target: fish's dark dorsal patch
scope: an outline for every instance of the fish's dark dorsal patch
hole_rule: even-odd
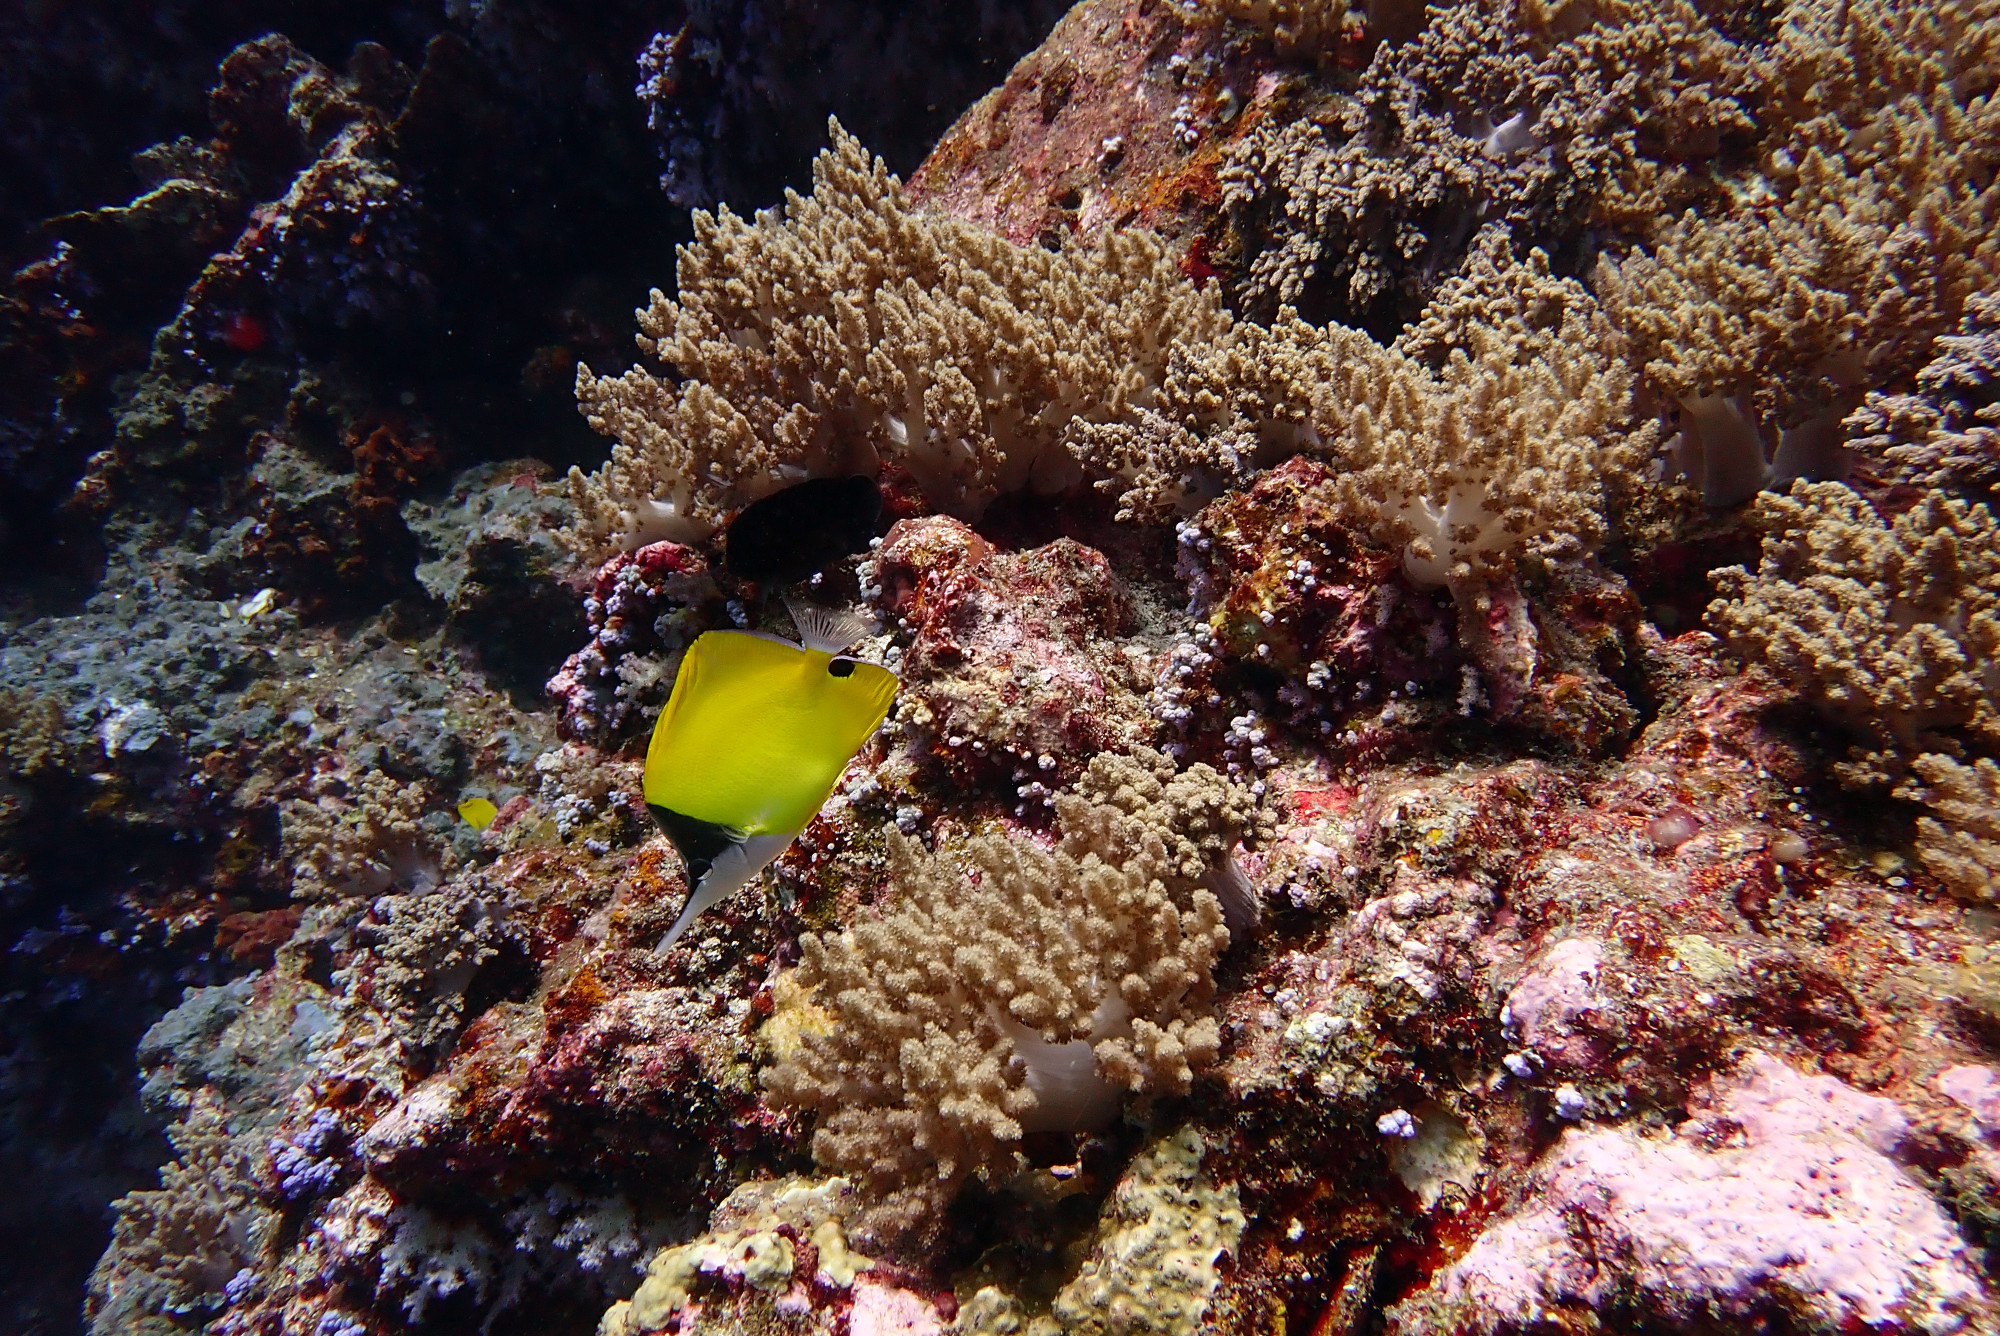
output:
[[[690,888],[698,885],[720,855],[729,848],[741,843],[741,839],[724,826],[690,817],[655,804],[647,804],[657,822],[684,859]]]

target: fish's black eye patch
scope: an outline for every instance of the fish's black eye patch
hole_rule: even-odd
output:
[[[854,660],[846,658],[833,658],[828,665],[828,672],[833,676],[839,678],[847,678],[853,674],[856,664]]]

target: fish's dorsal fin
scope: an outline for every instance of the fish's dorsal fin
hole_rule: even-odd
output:
[[[874,633],[875,625],[865,614],[853,611],[838,611],[788,599],[786,604],[804,647],[835,655],[842,654],[858,641]]]

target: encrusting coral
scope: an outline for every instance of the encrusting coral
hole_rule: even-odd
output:
[[[1062,1331],[1082,1336],[1107,1336],[1122,1332],[1192,1333],[1202,1330],[1222,1257],[1234,1254],[1246,1223],[1234,1187],[1218,1185],[1200,1171],[1208,1148],[1199,1132],[1184,1128],[1153,1143],[1132,1162],[1105,1205],[1093,1251],[1053,1303]]]
[[[1073,422],[1120,420],[1151,397],[1174,337],[1196,340],[1227,325],[1215,296],[1187,285],[1155,239],[1111,231],[1092,249],[1021,248],[979,228],[908,208],[896,177],[834,123],[833,145],[815,160],[813,194],[747,222],[729,212],[696,215],[696,241],[680,250],[677,299],[656,292],[640,318],[642,350],[672,369],[665,379],[639,367],[613,379],[578,366],[577,397],[593,428],[617,438],[610,462],[594,476],[570,475],[585,550],[705,538],[736,509],[806,477],[874,474],[885,459],[906,468],[938,509],[974,518],[995,495],[1027,488],[1060,489],[1078,478],[1064,441]]]
[[[1226,852],[1250,814],[1246,797],[1206,765],[1163,780],[1161,758],[1100,756],[1077,789],[1056,796],[1061,837],[1053,850],[1007,832],[978,833],[928,857],[908,839],[890,840],[891,878],[898,896],[880,919],[861,922],[836,935],[801,937],[802,962],[770,1035],[778,1059],[763,1078],[773,1100],[821,1114],[812,1145],[817,1162],[851,1179],[870,1204],[863,1226],[877,1237],[908,1238],[938,1226],[938,1210],[969,1175],[1009,1179],[1024,1131],[1084,1129],[1112,1118],[1125,1092],[1178,1093],[1218,1055],[1220,1036],[1211,1013],[1214,965],[1231,940],[1220,901],[1196,880]]]

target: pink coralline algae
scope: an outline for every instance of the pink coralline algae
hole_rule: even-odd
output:
[[[1980,1065],[1957,1065],[1940,1073],[1935,1083],[1937,1090],[1964,1108],[1971,1115],[1981,1132],[1989,1135],[2000,1131],[2000,1073],[1991,1067]]]
[[[1485,1229],[1467,1252],[1397,1313],[1397,1330],[1517,1331],[1623,1301],[1637,1318],[1683,1326],[1708,1320],[1745,1321],[1791,1314],[1823,1329],[1957,1331],[1980,1306],[1974,1264],[1952,1221],[1892,1157],[1910,1128],[1893,1102],[1859,1092],[1829,1076],[1807,1076],[1768,1055],[1756,1054],[1705,1090],[1697,1118],[1669,1135],[1648,1137],[1620,1127],[1568,1131],[1536,1168],[1531,1198],[1522,1209]]]
[[[1510,1037],[1516,1039],[1523,1050],[1532,1050],[1541,1061],[1553,1059],[1573,1067],[1586,1069],[1599,1054],[1590,1051],[1587,1036],[1570,1024],[1576,1017],[1605,1005],[1596,988],[1603,955],[1602,944],[1590,938],[1566,938],[1548,949],[1532,972],[1516,983],[1503,1008],[1501,1020]]]
[[[945,1328],[936,1307],[925,1299],[906,1290],[872,1282],[864,1278],[856,1281],[849,1318],[849,1336],[938,1336]]]
[[[901,660],[906,685],[899,725],[958,782],[1008,778],[1042,787],[1027,796],[1037,796],[1070,778],[1091,755],[1148,741],[1156,725],[1145,708],[1146,681],[1140,665],[1125,654],[1115,638],[1132,627],[1134,615],[1128,596],[1102,553],[1067,538],[1023,552],[1001,552],[960,521],[942,517],[900,522],[882,542],[872,562],[882,606],[908,628],[909,646]]]
[[[628,553],[616,553],[598,569],[583,604],[592,634],[590,644],[570,655],[545,687],[558,704],[563,731],[570,736],[602,740],[620,729],[636,709],[663,705],[669,681],[667,660],[699,633],[689,612],[719,598],[703,554],[672,542],[657,542]]]

